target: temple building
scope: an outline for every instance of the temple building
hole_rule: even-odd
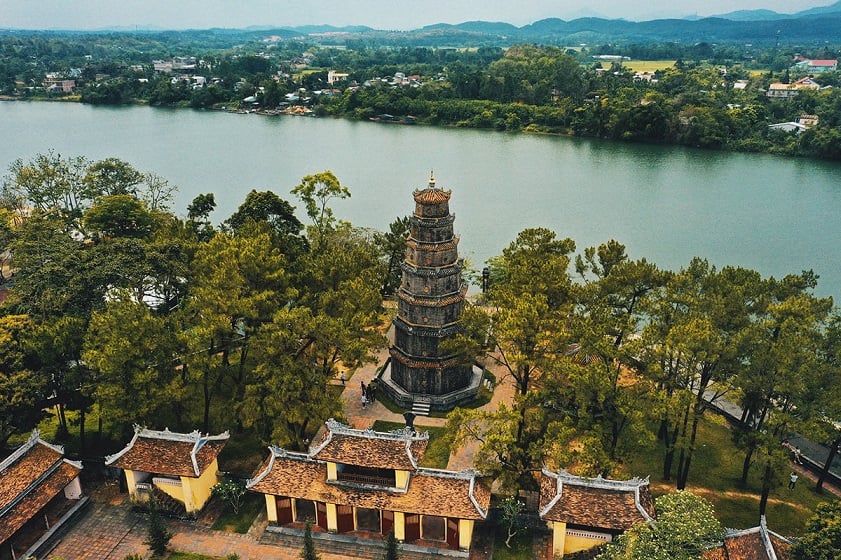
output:
[[[34,430],[28,440],[0,463],[0,547],[0,558],[25,558],[40,553],[42,547],[55,531],[65,523],[88,499],[83,497],[79,476],[82,469],[81,463],[65,459],[63,447],[50,444],[40,438],[38,430]]]
[[[639,522],[652,522],[655,517],[654,504],[650,492],[648,479],[633,479],[621,481],[599,478],[587,478],[571,475],[565,471],[553,472],[544,468],[539,475],[540,494],[539,515],[546,522],[553,534],[552,546],[554,556],[559,557],[576,552],[590,549],[610,541]]]
[[[449,410],[474,398],[481,382],[482,369],[474,365],[471,358],[444,349],[445,343],[461,332],[460,319],[468,287],[462,281],[462,267],[458,254],[459,239],[454,234],[454,216],[449,209],[450,191],[437,188],[433,174],[426,189],[414,191],[415,210],[410,219],[410,230],[406,245],[406,257],[402,265],[402,281],[397,293],[398,313],[394,320],[394,339],[389,359],[380,378],[381,386],[398,405],[426,414],[429,410]]]
[[[392,531],[397,539],[407,544],[426,547],[429,557],[437,550],[448,550],[448,556],[467,557],[475,523],[487,518],[491,491],[474,470],[452,471],[424,468],[418,466],[428,444],[428,433],[419,434],[408,428],[390,432],[353,429],[332,419],[327,421],[307,453],[295,453],[271,446],[269,456],[247,484],[248,489],[265,495],[270,531],[283,531],[285,527],[300,528],[309,520],[314,530],[358,537],[361,545],[367,541],[380,548],[379,540]]]
[[[760,526],[744,530],[738,530],[728,529],[724,537],[723,543],[718,546],[710,548],[703,553],[704,560],[788,560],[791,556],[791,542],[787,539],[768,529],[764,514],[760,519]]]
[[[201,510],[211,496],[211,490],[219,481],[220,476],[217,459],[219,453],[228,441],[228,432],[214,436],[204,435],[197,431],[190,433],[176,433],[168,430],[156,431],[136,426],[133,438],[123,450],[106,458],[106,465],[124,470],[129,493],[135,502],[145,502],[154,495],[159,506],[175,513],[193,514]]]

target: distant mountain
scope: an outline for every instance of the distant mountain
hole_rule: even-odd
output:
[[[349,26],[337,27],[330,25],[322,24],[324,25],[311,25],[299,26],[284,28],[306,35],[312,34],[335,33],[361,33],[373,31],[373,28],[366,26]]]
[[[794,15],[798,16],[802,16],[817,15],[831,13],[841,12],[841,0],[831,5],[821,7],[817,7],[798,12]]]
[[[772,10],[764,9],[758,9],[754,10],[740,10],[731,12],[724,14],[713,16],[718,18],[727,19],[733,21],[766,21],[784,19],[792,16],[783,14],[781,14]]]

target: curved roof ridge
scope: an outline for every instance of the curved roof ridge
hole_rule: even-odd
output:
[[[334,434],[341,435],[347,435],[372,439],[380,439],[392,441],[406,441],[410,443],[420,441],[429,440],[429,432],[417,432],[406,427],[387,432],[379,432],[369,429],[361,429],[353,428],[331,418],[326,421],[329,434],[324,443],[330,440],[330,435]]]

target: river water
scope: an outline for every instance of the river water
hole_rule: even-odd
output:
[[[352,198],[331,204],[337,216],[354,224],[384,230],[393,219],[413,212],[412,189],[425,187],[432,169],[440,187],[452,190],[451,209],[456,215],[455,229],[461,237],[460,251],[475,268],[507,246],[525,227],[546,227],[576,241],[578,249],[615,239],[625,244],[632,259],[644,257],[664,268],[677,269],[698,255],[717,265],[742,265],[776,277],[810,268],[820,275],[818,294],[841,298],[841,164],[752,154],[738,154],[559,137],[284,116],[276,117],[142,107],[103,108],[71,103],[0,102],[0,168],[4,175],[12,161],[52,149],[64,155],[83,155],[92,160],[118,156],[141,170],[154,172],[179,187],[175,211],[185,215],[187,204],[199,193],[214,192],[218,204],[214,219],[218,222],[231,215],[250,189],[270,190],[295,203],[289,192],[305,175],[329,169],[351,190]]]

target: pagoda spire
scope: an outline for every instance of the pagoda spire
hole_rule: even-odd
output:
[[[436,186],[436,182],[434,174],[434,170],[430,170],[429,188],[435,188]]]

